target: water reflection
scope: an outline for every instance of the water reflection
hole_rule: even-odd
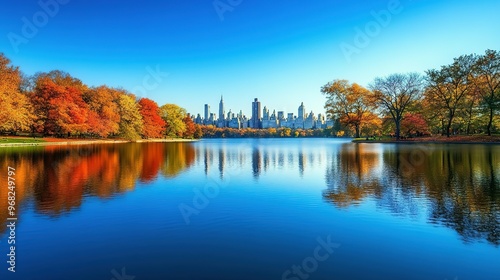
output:
[[[371,198],[375,199],[377,205],[398,215],[409,217],[426,216],[429,222],[444,225],[457,231],[465,241],[484,240],[500,246],[500,150],[498,146],[488,145],[424,145],[420,146],[412,145],[407,146],[397,145],[388,146],[344,145],[337,155],[335,161],[330,162],[326,177],[327,189],[324,193],[324,198],[338,207],[345,208]]]
[[[378,208],[374,212],[381,210],[400,216],[403,222],[407,219],[421,219],[427,222],[452,228],[467,242],[486,240],[493,245],[500,245],[500,147],[493,145],[394,145],[341,143],[330,140],[257,140],[244,139],[231,141],[217,140],[203,141],[195,144],[175,143],[164,144],[160,143],[71,147],[55,147],[0,150],[0,170],[7,170],[8,165],[16,168],[16,190],[17,204],[22,205],[27,200],[33,200],[33,208],[39,213],[51,216],[61,215],[79,207],[85,195],[109,199],[119,193],[134,190],[138,181],[148,184],[154,181],[160,175],[167,178],[175,177],[189,168],[199,172],[192,173],[207,177],[213,174],[222,180],[238,171],[236,180],[230,180],[237,188],[238,180],[247,176],[257,184],[262,176],[270,177],[272,182],[287,183],[296,174],[305,181],[312,179],[325,189],[322,193],[323,200],[340,209],[348,209],[364,203],[373,202]],[[0,219],[7,220],[7,193],[4,187],[0,192]],[[187,186],[195,178],[190,178],[185,180]]]
[[[285,169],[297,171],[299,175],[303,176],[306,170],[314,170],[323,169],[328,153],[333,151],[326,151],[324,146],[307,145],[310,143],[294,142],[289,142],[277,139],[255,140],[248,140],[234,139],[232,140],[208,140],[194,144],[197,161],[197,165],[203,164],[204,174],[210,176],[213,169],[217,169],[221,179],[230,170],[236,169],[238,173],[242,170],[247,170],[257,181],[264,174],[272,174],[278,170]]]
[[[166,177],[174,177],[193,164],[195,158],[194,149],[190,144],[178,143],[151,143],[143,144],[103,145],[71,147],[51,146],[47,147],[6,149],[0,150],[0,170],[6,170],[10,166],[16,168],[16,198],[18,206],[22,205],[26,199],[33,198],[35,210],[39,213],[56,216],[69,211],[80,206],[84,196],[95,196],[103,198],[108,198],[120,193],[134,190],[138,180],[147,183],[156,179],[159,173]],[[0,220],[7,220],[7,191],[3,187],[0,191]]]

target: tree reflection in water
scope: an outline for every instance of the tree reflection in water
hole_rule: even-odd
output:
[[[310,170],[322,170],[326,167],[326,188],[322,198],[340,208],[347,208],[371,201],[381,209],[407,219],[422,218],[428,222],[443,225],[453,229],[467,242],[486,240],[495,245],[500,245],[500,149],[497,145],[427,145],[363,144],[319,142],[316,146],[302,140],[292,143],[279,140],[269,141],[264,143],[242,140],[238,142],[200,142],[195,145],[184,143],[160,143],[61,147],[56,146],[7,149],[0,150],[0,170],[7,170],[8,165],[16,168],[16,197],[18,206],[32,199],[36,212],[51,216],[58,216],[79,207],[86,196],[109,198],[121,193],[134,190],[138,181],[149,183],[161,176],[168,178],[174,177],[196,164],[208,177],[214,175],[223,180],[241,172],[247,172],[257,182],[262,175],[275,176],[281,180],[283,171],[296,172],[300,178],[306,178]],[[7,191],[4,187],[0,192],[0,219],[7,220]]]
[[[326,173],[327,190],[323,194],[324,198],[340,208],[350,207],[368,199],[374,199],[379,206],[395,214],[413,217],[424,214],[431,223],[441,224],[456,230],[466,242],[485,240],[495,245],[500,246],[500,148],[495,145],[393,145],[389,147],[371,144],[347,144],[338,152],[336,160],[331,161]]]
[[[109,198],[117,194],[133,190],[138,180],[145,182],[155,181],[159,173],[166,177],[175,177],[188,168],[194,163],[194,150],[191,144],[185,143],[145,143],[139,144],[99,145],[73,146],[69,147],[57,146],[5,149],[0,152],[0,170],[7,170],[8,165],[16,168],[16,198],[18,207],[25,199],[33,197],[36,211],[40,213],[52,216],[57,216],[80,206],[84,196],[96,196],[102,198]],[[6,220],[7,216],[7,193],[3,188],[0,192],[0,219]]]

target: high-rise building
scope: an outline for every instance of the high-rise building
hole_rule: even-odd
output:
[[[219,120],[224,120],[225,115],[225,111],[224,106],[223,96],[221,94],[221,99],[219,105]]]
[[[278,111],[278,119],[280,120],[284,120],[285,118],[285,116],[284,111]]]
[[[224,106],[223,96],[221,94],[221,99],[219,105],[219,117],[217,123],[217,127],[226,127],[226,123],[225,116],[226,116]]]
[[[261,112],[261,104],[258,100],[258,98],[255,98],[253,103],[252,104],[252,112],[251,127],[256,129],[260,128]]]
[[[204,120],[207,121],[209,120],[210,116],[210,106],[209,104],[205,104],[204,113]]]
[[[274,109],[273,112],[271,116],[270,115],[270,120],[277,120],[276,113],[276,112]]]
[[[301,119],[305,119],[305,107],[303,102],[302,102],[298,109],[298,118]]]
[[[263,120],[269,120],[270,116],[269,115],[269,108],[268,110],[266,106],[264,106],[263,113]]]

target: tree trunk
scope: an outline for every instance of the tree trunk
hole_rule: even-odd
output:
[[[468,120],[466,131],[466,134],[469,135],[470,135],[471,120],[473,118],[470,116]]]
[[[494,115],[494,111],[492,107],[490,107],[490,111],[489,120],[487,127],[487,130],[488,136],[491,136],[491,131],[493,120]]]
[[[448,122],[446,129],[446,135],[449,139],[450,136],[450,133],[453,117],[454,114],[450,111],[449,115]]]
[[[401,131],[400,125],[401,127],[400,122],[401,124],[400,120],[395,120],[396,132],[396,140],[400,140],[400,129]]]
[[[449,137],[450,137],[450,133],[452,121],[452,118],[449,118],[446,128],[446,136]]]
[[[355,138],[360,138],[360,127],[359,125],[355,125],[355,132],[356,134]]]

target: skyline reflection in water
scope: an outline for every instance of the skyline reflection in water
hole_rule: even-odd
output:
[[[17,183],[16,194],[19,205],[26,199],[32,200],[37,213],[56,216],[81,206],[84,196],[96,196],[105,199],[124,192],[133,191],[138,181],[148,184],[160,175],[166,178],[174,177],[194,165],[202,166],[206,176],[216,169],[220,179],[224,179],[225,170],[251,173],[255,181],[264,173],[275,172],[277,176],[287,170],[298,170],[300,177],[309,170],[320,171],[324,168],[325,187],[323,198],[340,209],[361,204],[365,200],[374,199],[378,206],[395,214],[409,217],[425,215],[430,223],[440,224],[455,229],[465,241],[484,240],[496,245],[500,245],[500,149],[495,145],[430,145],[360,144],[344,143],[331,147],[327,145],[309,146],[305,140],[291,140],[272,139],[261,145],[253,140],[202,141],[194,144],[178,143],[160,143],[69,147],[51,146],[39,148],[0,150],[0,168],[5,171],[8,166],[15,166]],[[7,219],[7,202],[5,190],[0,190],[0,219]]]
[[[117,194],[133,191],[138,183],[149,184],[161,176],[167,179],[173,178],[191,168],[203,170],[205,177],[216,173],[219,181],[232,174],[249,175],[257,182],[264,176],[269,176],[276,181],[280,180],[287,181],[287,175],[297,173],[302,177],[311,172],[315,178],[324,182],[322,194],[324,201],[340,209],[347,209],[372,201],[381,209],[404,219],[423,218],[429,223],[444,226],[455,230],[465,242],[484,241],[496,246],[500,245],[500,148],[495,145],[433,145],[355,144],[333,140],[270,139],[266,140],[237,139],[231,140],[208,140],[195,143],[157,143],[64,147],[56,146],[0,150],[0,170],[7,170],[8,165],[16,168],[16,193],[18,205],[32,207],[40,214],[56,217],[80,208],[87,195],[111,200]],[[3,188],[0,192],[0,218],[5,220],[7,216],[7,193]],[[239,181],[232,181],[231,185],[237,185]],[[312,146],[309,141],[319,141]]]
[[[18,269],[14,279],[83,279],[112,279],[111,271],[124,269],[138,279],[282,279],[285,272],[312,256],[320,238],[339,244],[327,260],[318,263],[318,269],[307,273],[310,279],[478,279],[498,279],[500,193],[500,151],[497,145],[433,145],[353,144],[347,139],[212,139],[191,143],[152,143],[59,147],[35,147],[0,149],[0,171],[10,166],[16,168],[16,238]],[[7,219],[6,187],[0,190],[0,219]],[[0,233],[0,249],[6,254],[8,235],[3,226]]]

